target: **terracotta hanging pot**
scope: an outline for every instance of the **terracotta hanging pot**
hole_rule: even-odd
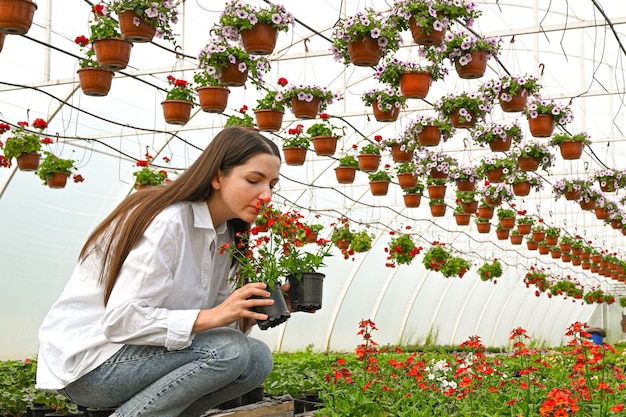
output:
[[[617,188],[616,186],[616,182],[615,178],[610,178],[605,181],[598,180],[599,186],[602,192],[608,193],[609,192],[615,192]]]
[[[497,139],[489,143],[489,146],[492,152],[505,152],[510,150],[512,142],[512,137],[508,135],[504,141],[499,139]]]
[[[411,208],[415,208],[420,206],[421,200],[421,194],[404,194],[403,197],[405,207]]]
[[[375,119],[380,122],[392,122],[396,121],[399,115],[400,107],[393,106],[391,109],[387,111],[379,109],[377,101],[372,102],[372,107]]]
[[[526,242],[527,246],[527,249],[530,250],[537,250],[538,248],[538,242],[532,241],[528,241]]]
[[[523,236],[519,234],[510,234],[509,238],[511,242],[511,244],[516,245],[521,245],[521,244],[523,240]]]
[[[249,29],[242,29],[240,32],[242,42],[244,49],[248,54],[255,55],[269,55],[274,51],[278,36],[278,29],[269,24],[257,23]]]
[[[464,120],[466,121],[461,121],[459,111],[455,109],[452,112],[450,117],[452,125],[456,128],[473,128],[476,122],[476,118],[475,113],[471,111],[469,112],[471,117],[470,121]]]
[[[507,240],[509,237],[510,230],[506,229],[497,229],[496,232],[496,236],[498,240]]]
[[[518,160],[518,167],[523,171],[536,171],[539,167],[539,163],[535,158],[531,157],[519,157]]]
[[[244,85],[247,80],[248,76],[248,70],[242,71],[244,72],[239,71],[239,60],[234,63],[228,63],[226,67],[222,68],[220,73],[217,77],[221,85],[225,86],[234,87],[240,87]]]
[[[559,243],[559,247],[562,252],[570,252],[572,248],[572,245],[569,243]]]
[[[512,187],[515,196],[525,196],[529,195],[531,188],[531,183],[528,181],[521,181],[523,182],[514,183]]]
[[[514,228],[515,226],[515,218],[513,217],[505,217],[500,220],[500,224],[502,229],[510,230]]]
[[[417,137],[418,141],[421,146],[436,146],[440,144],[441,138],[441,133],[439,127],[435,126],[424,126],[424,128],[418,133]]]
[[[348,42],[348,54],[352,63],[357,66],[364,66],[369,67],[377,65],[382,55],[382,51],[376,39],[374,39],[370,36],[364,36],[364,37]]]
[[[476,227],[479,233],[489,233],[491,228],[491,223],[489,222],[478,222],[474,224],[476,224]]]
[[[594,208],[596,218],[600,220],[604,220],[608,218],[609,216],[609,212],[603,207],[595,207],[595,210]]]
[[[99,39],[94,41],[93,45],[98,63],[102,69],[107,69],[113,71],[118,71],[126,68],[130,59],[131,49],[133,45],[132,43],[121,38],[109,38],[107,39]]]
[[[565,191],[564,194],[565,199],[571,201],[577,201],[581,198],[581,194],[582,194],[581,190],[578,190],[574,191]]]
[[[464,214],[472,214],[476,213],[478,206],[478,201],[474,201],[470,202],[461,202],[460,204]]]
[[[495,169],[487,170],[486,173],[487,178],[489,182],[494,183],[502,183],[504,180],[503,175],[504,177],[503,168],[497,168]]]
[[[485,196],[485,201],[488,205],[493,206],[500,206],[502,202],[502,198],[500,197],[496,197],[494,198]]]
[[[337,137],[329,136],[317,136],[311,138],[313,145],[315,151],[318,156],[331,156],[335,153],[338,139]]]
[[[505,101],[499,98],[499,102],[502,110],[505,112],[519,112],[523,111],[526,105],[527,101],[528,95],[525,89],[521,89],[513,95],[510,101]]]
[[[532,136],[537,137],[547,137],[551,136],[555,128],[555,123],[554,119],[551,115],[545,114],[540,114],[535,118],[528,118],[529,128]]]
[[[166,100],[161,103],[162,105],[165,122],[169,124],[180,125],[185,125],[189,121],[191,114],[193,103],[183,100]]]
[[[545,245],[539,245],[538,248],[539,253],[543,255],[546,255],[550,253],[550,249],[549,246]]]
[[[469,225],[470,219],[471,219],[471,215],[466,213],[457,213],[453,216],[455,216],[455,220],[457,225],[462,226]]]
[[[18,157],[16,159],[19,170],[24,171],[34,171],[38,169],[40,161],[41,154],[36,152],[30,153],[23,153]]]
[[[491,219],[493,217],[494,213],[494,209],[491,207],[479,207],[478,210],[478,217],[487,219]]]
[[[345,240],[341,239],[343,240],[338,240],[336,243],[337,248],[341,250],[345,250],[349,249],[350,245],[351,242],[349,240]]]
[[[35,11],[38,7],[33,1],[27,0],[0,0],[0,32],[13,35],[23,35],[27,33],[31,27]]]
[[[415,151],[402,151],[400,145],[392,145],[391,148],[392,160],[399,163],[404,162],[409,162],[413,160],[414,152]]]
[[[556,236],[548,236],[546,235],[544,240],[548,246],[553,246],[557,244],[558,242],[558,237]]]
[[[305,101],[294,98],[291,99],[292,109],[293,114],[296,118],[305,119],[312,119],[316,117],[319,112],[320,106],[320,98],[315,97],[309,102]]]
[[[370,181],[369,184],[372,195],[377,196],[382,196],[387,195],[389,187],[389,181],[380,180],[376,180],[374,181]]]
[[[307,149],[300,147],[287,147],[283,149],[284,158],[286,164],[292,166],[300,166],[304,164],[306,157]]]
[[[221,113],[226,109],[230,91],[228,88],[221,86],[205,86],[197,88],[199,104],[202,110],[209,113]]]
[[[110,90],[112,82],[113,76],[114,75],[112,71],[100,68],[92,67],[86,67],[78,70],[77,73],[78,73],[80,86],[84,94],[90,96],[106,96]]]
[[[285,112],[267,109],[254,110],[256,121],[257,126],[260,131],[278,132],[277,131],[281,130],[284,113]]]
[[[431,204],[430,207],[431,215],[434,217],[443,217],[445,214],[447,208],[447,204],[441,204],[437,203],[439,204]]]
[[[341,184],[351,184],[354,182],[356,173],[356,168],[347,166],[339,166],[334,169],[337,181]]]
[[[459,62],[459,58],[456,59],[455,64],[455,68],[457,73],[460,78],[465,79],[475,79],[479,78],[483,76],[486,70],[487,64],[487,53],[484,51],[472,51],[470,54],[472,60],[465,65],[461,65]]]
[[[466,179],[462,180],[457,180],[456,182],[457,190],[460,191],[466,192],[467,191],[474,191],[475,187],[475,181],[465,180]]]
[[[562,158],[566,160],[573,160],[578,159],[581,157],[584,147],[584,143],[580,141],[566,141],[559,144],[559,147]]]
[[[435,168],[431,168],[430,175],[431,178],[436,179],[447,179],[449,175],[448,172],[442,171],[440,171]]]
[[[407,98],[418,99],[422,99],[426,97],[429,91],[432,80],[431,75],[427,72],[407,72],[400,75],[400,90],[403,96]]]
[[[532,233],[532,237],[534,241],[539,242],[544,241],[546,236],[545,232],[541,231],[533,231]]]
[[[359,154],[357,158],[359,165],[359,169],[364,172],[373,172],[377,171],[381,160],[381,156],[377,154]]]
[[[156,32],[156,27],[146,22],[142,16],[137,15],[134,10],[128,10],[118,14],[120,31],[124,39],[130,42],[137,43],[144,43],[152,41]],[[139,24],[135,26],[135,18]]]
[[[556,259],[560,258],[561,256],[561,251],[557,249],[551,249],[550,252],[551,258]]]
[[[417,184],[417,176],[412,173],[399,173],[398,175],[397,173],[398,182],[401,189],[407,189],[414,188]]]
[[[517,230],[520,235],[526,235],[531,233],[531,225],[529,224],[517,224]]]
[[[445,35],[446,30],[445,26],[441,31],[434,30],[433,28],[424,28],[418,24],[413,16],[409,20],[410,28],[413,39],[416,43],[420,45],[431,46],[435,46],[440,45],[443,40]]]
[[[444,199],[445,197],[446,189],[447,189],[446,185],[428,185],[427,188],[428,195],[431,200],[436,199]]]
[[[51,178],[46,178],[46,181],[49,188],[57,189],[65,187],[67,182],[68,177],[67,173],[56,172]]]

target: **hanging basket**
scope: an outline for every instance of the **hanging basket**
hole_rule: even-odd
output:
[[[144,43],[152,41],[156,32],[156,27],[146,22],[143,17],[136,14],[134,10],[128,10],[118,14],[120,31],[124,39],[133,43]],[[135,26],[135,18],[140,23]]]
[[[474,191],[475,187],[475,181],[472,181],[464,179],[465,180],[457,180],[456,182],[457,190],[465,192],[470,191]]]
[[[377,171],[380,164],[381,156],[377,154],[361,154],[356,156],[359,164],[359,169],[364,172],[373,172]]]
[[[431,75],[427,72],[407,72],[400,75],[400,91],[404,97],[414,99],[422,99],[426,97],[429,91],[432,80]]]
[[[471,119],[469,120],[461,121],[459,111],[455,109],[452,112],[450,117],[452,125],[456,128],[473,128],[476,122],[476,118],[475,113],[471,111],[469,112]]]
[[[505,217],[500,220],[501,229],[510,230],[514,228],[515,226],[515,218],[513,217]]]
[[[523,111],[526,105],[527,101],[528,95],[525,89],[521,89],[513,95],[510,101],[505,101],[499,98],[499,103],[503,112],[519,112]]]
[[[489,233],[491,229],[491,223],[489,222],[477,222],[476,225],[477,231],[480,233]]]
[[[490,219],[493,217],[494,213],[494,209],[491,207],[479,207],[478,210],[478,217],[486,219]]]
[[[518,160],[518,167],[523,171],[536,171],[539,167],[539,163],[535,158],[531,157],[519,157]]]
[[[496,236],[498,240],[508,240],[510,231],[509,229],[497,229],[496,232]]]
[[[372,103],[373,114],[376,120],[380,122],[392,122],[396,121],[399,115],[400,107],[392,106],[391,110],[387,110],[387,111],[379,109],[377,100]]]
[[[475,79],[479,78],[483,76],[486,70],[487,66],[487,53],[484,51],[470,51],[471,61],[464,65],[459,64],[459,57],[455,61],[455,68],[457,73],[460,78],[465,79]]]
[[[478,208],[478,201],[472,201],[470,202],[461,202],[460,204],[464,214],[475,214]]]
[[[254,110],[256,121],[257,126],[260,131],[276,132],[280,130],[282,126],[283,117],[285,112],[267,109]]]
[[[521,245],[521,244],[523,240],[523,236],[519,234],[510,234],[509,238],[511,242],[512,245]]]
[[[415,151],[405,151],[401,150],[401,146],[399,145],[392,145],[391,147],[392,161],[400,163],[405,162],[409,162],[413,160],[414,152]]]
[[[615,178],[610,178],[605,181],[600,181],[602,180],[598,179],[599,186],[602,192],[608,193],[610,192],[614,192],[617,190],[617,186]]]
[[[390,182],[389,181],[379,180],[374,180],[376,181],[371,181],[369,182],[370,188],[372,195],[377,196],[383,196],[387,195],[389,187]]]
[[[506,152],[510,150],[512,142],[512,138],[509,134],[504,141],[499,139],[494,140],[488,144],[492,152]]]
[[[430,173],[430,177],[434,179],[447,179],[449,175],[449,173],[442,170],[441,171],[436,168],[431,168]]]
[[[512,187],[514,195],[517,196],[525,196],[529,195],[531,188],[531,183],[528,181],[521,181],[523,182],[514,183]]]
[[[533,227],[529,224],[517,224],[517,230],[520,235],[526,235],[531,233],[531,228]]]
[[[229,95],[230,92],[228,88],[220,86],[205,86],[197,88],[199,104],[202,110],[209,113],[221,113],[226,109]]]
[[[286,164],[292,166],[300,166],[304,164],[306,157],[307,149],[300,147],[287,147],[283,149],[284,158]]]
[[[424,28],[418,24],[412,15],[410,19],[409,18],[410,29],[413,39],[416,43],[420,45],[431,46],[435,46],[440,45],[444,38],[446,31],[445,26],[442,30],[438,31],[433,28]]]
[[[244,86],[246,82],[248,77],[248,70],[242,71],[244,72],[239,71],[239,60],[234,63],[228,63],[226,67],[222,68],[220,73],[217,77],[221,85],[231,87],[239,87]]]
[[[100,68],[92,67],[86,67],[78,70],[77,73],[78,73],[80,86],[84,94],[90,96],[95,96],[99,97],[106,96],[110,90],[112,82],[113,76],[114,75],[112,71]]]
[[[547,137],[551,136],[555,128],[555,123],[554,119],[551,115],[545,114],[540,114],[535,118],[528,118],[529,128],[532,136],[537,137]]]
[[[584,143],[581,141],[565,141],[561,143],[560,142],[559,147],[562,158],[566,160],[575,160],[580,158],[582,154],[584,147]]]
[[[99,39],[94,41],[93,45],[98,63],[102,69],[107,69],[111,71],[118,71],[126,68],[130,59],[131,49],[133,45],[132,43],[121,38],[110,38],[108,39]]]
[[[471,219],[471,215],[466,213],[456,213],[455,216],[455,220],[457,225],[462,226],[469,225]]]
[[[19,170],[24,171],[36,171],[39,166],[41,155],[42,154],[35,152],[29,153],[23,153],[18,157],[16,159]]]
[[[314,97],[310,102],[293,98],[291,100],[291,108],[293,113],[296,118],[305,119],[314,119],[319,112],[320,106],[320,98]]]
[[[574,190],[572,191],[565,191],[564,194],[565,199],[571,201],[576,201],[580,200],[582,192],[581,190]]]
[[[532,237],[534,241],[539,242],[544,241],[546,236],[546,235],[544,231],[533,231],[532,233]]]
[[[49,188],[56,189],[64,188],[66,185],[68,177],[67,173],[56,172],[52,177],[48,178],[46,178],[46,182]]]
[[[347,43],[348,54],[352,63],[357,66],[371,67],[377,65],[382,55],[382,51],[376,39],[374,39],[370,36],[365,36]]]
[[[270,55],[274,50],[278,36],[278,29],[269,24],[257,23],[249,29],[242,29],[240,32],[242,42],[244,49],[248,54],[255,55]]]
[[[497,169],[493,169],[486,171],[486,176],[489,182],[494,183],[500,183],[504,182],[504,175],[503,168],[495,168]]]
[[[35,11],[38,7],[33,1],[27,0],[0,0],[0,32],[13,35],[23,35],[27,33],[31,27]]]
[[[341,184],[351,184],[354,182],[356,174],[356,168],[347,166],[342,166],[334,168],[337,181]]]
[[[401,189],[407,189],[414,188],[417,184],[417,176],[412,173],[399,173],[398,175],[397,173],[398,182]]]
[[[502,198],[500,197],[496,197],[494,198],[485,196],[484,198],[486,203],[491,206],[500,206],[502,203]]]
[[[438,126],[425,126],[417,135],[418,143],[422,146],[438,146],[441,140],[441,132]]]
[[[446,190],[447,189],[446,185],[430,185],[426,187],[427,189],[428,195],[431,200],[436,199],[443,199],[445,198]]]
[[[447,205],[445,204],[432,204],[428,207],[430,207],[431,215],[434,217],[441,217],[445,216]]]
[[[405,207],[410,208],[415,208],[420,206],[421,200],[421,194],[404,194],[403,197]]]
[[[161,103],[162,105],[164,117],[166,123],[176,125],[185,125],[189,121],[192,107],[193,107],[193,103],[183,100],[166,100]]]
[[[318,156],[331,156],[335,153],[338,139],[337,137],[329,136],[317,136],[311,138],[313,145],[315,151]]]

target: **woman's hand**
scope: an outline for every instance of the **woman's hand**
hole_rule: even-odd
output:
[[[257,320],[265,320],[268,318],[266,314],[257,313],[251,310],[252,307],[269,306],[275,302],[269,297],[270,293],[266,289],[266,284],[262,283],[249,283],[233,291],[225,301],[213,308],[200,311],[192,329],[193,333],[208,329],[226,326],[238,320],[243,319],[247,323]]]

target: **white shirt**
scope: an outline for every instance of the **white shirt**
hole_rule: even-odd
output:
[[[37,387],[43,389],[60,389],[96,368],[114,354],[125,344],[164,346],[171,350],[183,349],[191,344],[193,337],[191,330],[200,310],[211,308],[223,302],[233,289],[229,276],[231,260],[228,254],[219,255],[221,243],[233,241],[225,223],[215,229],[206,202],[180,202],[164,209],[150,224],[136,246],[132,249],[122,267],[106,307],[103,302],[104,286],[97,283],[101,267],[100,256],[90,256],[83,262],[78,264],[59,298],[50,309],[39,331],[39,347],[37,377]]]

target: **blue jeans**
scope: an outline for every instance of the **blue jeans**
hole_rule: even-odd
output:
[[[97,368],[69,385],[59,392],[77,404],[87,407],[106,407],[119,406],[112,417],[196,417],[219,404],[238,397],[258,387],[267,378],[273,366],[272,352],[263,342],[246,336],[238,330],[227,328],[219,328],[197,333],[191,346],[182,350],[168,350],[164,347],[132,345],[127,345]]]

